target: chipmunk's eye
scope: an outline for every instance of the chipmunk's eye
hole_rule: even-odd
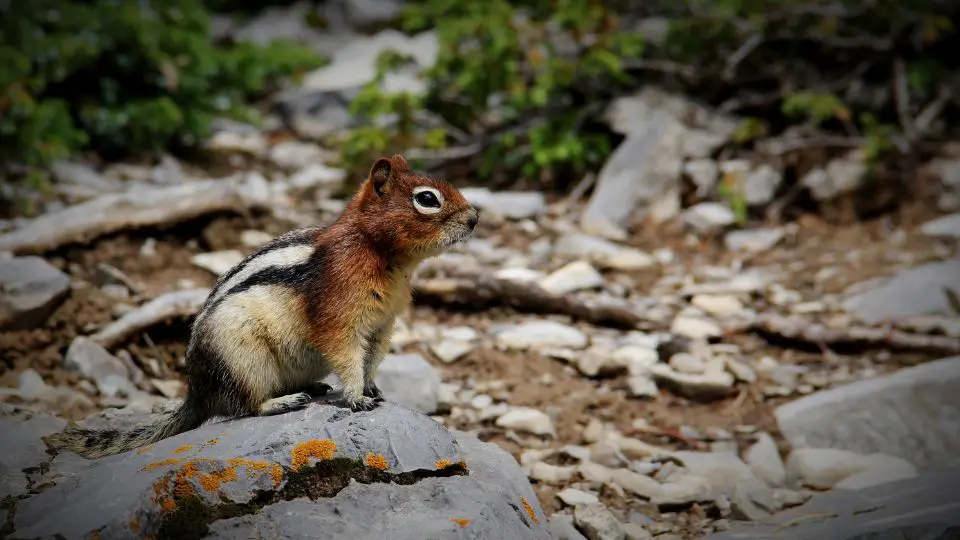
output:
[[[436,190],[425,186],[421,186],[414,189],[413,200],[415,208],[422,214],[432,214],[438,212],[441,208],[443,201],[442,195]]]

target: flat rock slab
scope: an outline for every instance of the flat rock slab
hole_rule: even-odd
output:
[[[777,514],[761,522],[737,522],[729,531],[705,536],[703,540],[778,539],[803,540],[942,540],[957,538],[960,528],[960,468],[953,467],[925,473],[915,478],[882,484],[856,491],[837,490],[816,495],[805,504]]]
[[[452,433],[428,417],[387,401],[371,412],[352,413],[342,408],[316,403],[303,410],[270,417],[249,417],[208,424],[197,429],[136,450],[89,462],[87,468],[80,467],[69,453],[56,459],[71,457],[73,473],[54,486],[19,505],[15,514],[13,538],[33,538],[57,535],[67,539],[86,537],[96,531],[101,539],[137,536],[189,538],[223,514],[242,514],[264,504],[325,491],[328,497],[332,486],[358,476],[373,481],[414,482],[424,477],[450,475],[464,457]]]
[[[22,412],[13,407],[9,407],[10,411],[0,411],[0,485],[0,499],[9,496],[18,496],[26,493],[28,482],[25,470],[34,469],[50,459],[41,437],[58,432],[66,426],[66,421],[49,415],[30,412]],[[20,414],[13,416],[14,412]]]
[[[327,538],[359,540],[387,538],[400,540],[432,538],[550,539],[546,518],[537,504],[535,495],[512,457],[490,443],[482,443],[472,435],[458,432],[457,439],[470,471],[469,476],[424,479],[414,485],[352,483],[332,498],[312,500],[300,498],[268,506],[258,513],[213,522],[209,538],[225,540],[259,538],[306,539]]]
[[[873,324],[905,318],[926,315],[952,315],[948,296],[944,292],[944,287],[960,294],[960,258],[921,265],[901,272],[885,280],[875,287],[847,298],[842,307],[867,324]]]
[[[901,457],[921,469],[958,464],[960,453],[960,380],[960,356],[955,356],[900,370],[890,375],[856,382],[813,394],[778,407],[774,412],[781,432],[793,447],[830,448],[847,450],[863,454],[880,453]]]

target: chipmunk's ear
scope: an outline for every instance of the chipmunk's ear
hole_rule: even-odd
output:
[[[387,158],[380,158],[372,165],[369,175],[369,180],[377,195],[383,195],[389,188],[389,182],[392,176],[393,170],[393,166],[391,160]]]

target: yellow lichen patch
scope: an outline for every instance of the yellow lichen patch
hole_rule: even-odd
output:
[[[236,468],[233,466],[228,467],[207,473],[201,473],[198,478],[199,483],[205,490],[213,492],[218,492],[222,483],[235,481],[237,479]]]
[[[219,438],[215,438],[205,442],[204,444],[208,446],[210,445],[214,445],[219,443]]]
[[[536,524],[539,524],[539,520],[536,515],[532,507],[525,497],[521,496],[521,503],[533,522]]]
[[[446,459],[438,459],[435,463],[435,467],[438,471],[444,469],[453,465],[453,461]]]
[[[177,448],[173,451],[174,454],[178,454],[186,452],[192,449],[194,445],[184,445]]]
[[[164,466],[170,465],[174,465],[180,463],[181,459],[170,458],[162,461],[151,463],[142,468],[141,472],[147,471],[151,471]]]
[[[389,464],[385,456],[381,454],[376,454],[372,452],[368,452],[365,458],[365,464],[369,467],[375,468],[381,470],[386,470],[389,468]]]
[[[134,533],[139,532],[139,526],[138,519],[135,517],[128,522],[128,527],[131,531],[136,532]]]
[[[101,536],[99,532],[100,531],[93,531],[90,535],[90,539],[93,540],[100,540]]]
[[[137,454],[143,455],[144,454],[149,451],[152,447],[152,445],[146,445],[137,450]]]
[[[461,528],[465,528],[466,527],[470,524],[472,520],[467,518],[451,518],[451,521],[456,524]]]
[[[321,460],[327,460],[332,459],[336,451],[336,444],[333,440],[327,439],[313,439],[297,445],[291,450],[291,466],[294,471],[297,471],[308,462],[309,458],[315,458]]]

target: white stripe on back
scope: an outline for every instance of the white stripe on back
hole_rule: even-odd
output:
[[[234,287],[240,284],[258,272],[274,267],[281,268],[294,266],[308,261],[314,252],[315,247],[311,245],[301,244],[281,248],[264,253],[256,257],[249,262],[238,272],[220,286],[211,298],[211,302],[221,297]]]

